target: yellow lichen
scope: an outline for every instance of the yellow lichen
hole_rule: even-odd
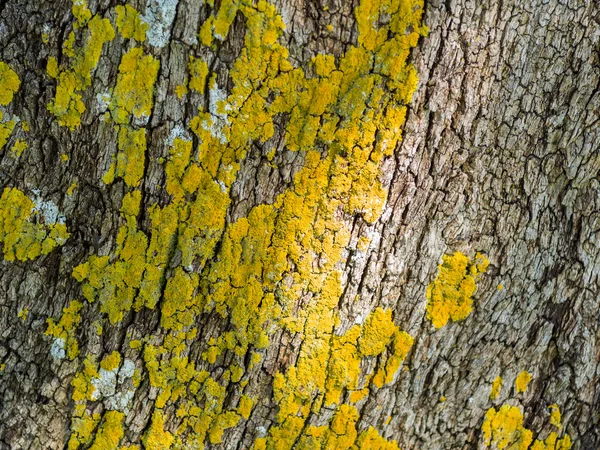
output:
[[[127,39],[134,39],[139,42],[144,42],[146,37],[146,32],[148,29],[148,24],[143,21],[138,11],[129,5],[122,6],[118,5],[115,9],[116,15],[117,13],[116,22],[117,28],[123,37]]]
[[[73,59],[69,68],[58,69],[49,59],[47,69],[50,76],[58,80],[55,97],[47,106],[48,110],[58,119],[59,125],[73,129],[79,126],[81,122],[81,116],[86,109],[83,103],[81,93],[91,85],[91,77],[99,61],[104,44],[114,39],[115,33],[110,21],[97,15],[90,19],[88,15],[89,11],[83,0],[73,0],[73,11],[78,20],[80,26],[87,25],[86,29],[89,33],[81,52],[77,54],[73,48],[75,37],[73,31],[66,43],[65,54]]]
[[[544,440],[536,440],[530,448],[530,450],[570,450],[572,443],[569,435],[566,435],[562,438],[558,438],[558,436],[555,432],[551,432],[548,437]]]
[[[551,432],[546,439],[538,439],[530,446],[533,440],[533,432],[523,427],[523,414],[518,407],[509,405],[503,405],[500,409],[490,408],[486,414],[482,429],[485,444],[499,450],[509,449],[520,450],[569,450],[571,447],[571,440],[569,435],[565,434],[563,438],[559,438],[557,432]],[[560,428],[560,417],[558,419],[558,425],[556,425],[557,421],[556,412],[560,416],[560,412],[557,405],[550,405],[551,413],[550,423]]]
[[[120,354],[116,351],[114,351],[102,359],[100,366],[103,370],[111,371],[118,368],[120,364],[121,358]]]
[[[36,258],[41,255],[48,254],[58,245],[63,245],[70,236],[64,223],[57,222],[45,225],[31,222],[32,217],[37,213],[34,209],[35,205],[24,193],[16,188],[6,187],[0,199],[0,242],[3,246],[4,259],[8,261],[18,260],[23,261]]]
[[[455,252],[453,255],[442,255],[442,264],[438,266],[438,273],[435,280],[428,286],[426,295],[427,299],[427,318],[431,321],[435,328],[440,328],[446,325],[449,320],[456,321],[465,319],[470,313],[472,309],[472,296],[476,290],[476,278],[478,274],[486,271],[488,262],[484,255],[477,253],[474,259],[470,260],[467,256],[460,252]]]
[[[2,121],[4,117],[2,111],[0,111],[0,151],[5,146],[16,124],[14,120]]]
[[[6,106],[10,104],[12,100],[14,95],[18,90],[20,86],[20,80],[17,74],[11,69],[9,65],[4,62],[0,61],[0,105]]]
[[[11,153],[16,157],[20,157],[24,150],[28,148],[28,144],[23,140],[22,139],[18,139],[15,143],[11,149]]]
[[[319,55],[312,62],[317,76],[310,77],[290,62],[288,50],[279,43],[284,25],[274,6],[264,1],[226,1],[201,27],[201,42],[212,46],[213,37],[223,42],[236,14],[243,14],[248,28],[240,54],[229,73],[232,88],[228,97],[202,59],[190,59],[190,88],[202,92],[210,88],[210,111],[200,110],[189,124],[199,146],[181,137],[174,138],[165,163],[167,205],[150,205],[144,214],[149,220],[149,228],[138,228],[140,191],[129,191],[123,199],[120,228],[112,256],[93,256],[72,271],[89,302],[98,299],[112,323],[121,320],[129,309],[154,308],[160,299],[162,335],[145,341],[143,355],[150,384],[158,390],[152,422],[142,441],[146,448],[167,448],[176,442],[175,432],[164,431],[163,407],[174,406],[180,423],[176,433],[185,433],[187,445],[201,448],[205,441],[220,443],[224,431],[250,415],[252,401],[243,395],[234,411],[224,408],[228,382],[244,386],[243,376],[260,364],[260,353],[278,326],[300,334],[303,342],[298,361],[285,373],[276,373],[273,393],[280,410],[267,438],[256,440],[255,447],[289,448],[297,441],[316,442],[336,448],[391,446],[372,428],[359,435],[355,426],[359,413],[346,399],[358,401],[371,390],[391,382],[412,344],[412,338],[393,323],[391,311],[375,308],[362,325],[356,325],[341,335],[335,331],[341,322],[337,309],[343,291],[340,271],[351,236],[348,224],[354,214],[373,224],[381,213],[387,195],[378,178],[381,159],[390,156],[400,139],[408,101],[416,86],[413,69],[405,56],[425,29],[421,26],[422,1],[409,2],[412,7],[400,10],[395,2],[376,2],[372,15],[392,15],[391,23],[371,25],[383,29],[393,42],[371,48],[353,47],[337,61],[332,55]],[[254,207],[247,216],[226,225],[231,186],[246,154],[255,141],[265,141],[274,135],[276,115],[290,115],[284,130],[287,149],[305,151],[305,166],[296,174],[292,187],[278,196],[273,204]],[[121,134],[133,132],[150,115],[158,62],[135,46],[123,56],[109,111]],[[229,330],[208,340],[202,354],[209,365],[230,357],[229,368],[217,382],[185,357],[196,332],[193,325],[200,314],[213,312],[229,320]],[[104,179],[108,182],[122,176],[130,189],[139,186],[133,167],[118,170],[123,161],[138,161],[143,168],[142,144],[130,159],[120,151]],[[305,423],[310,412],[317,414],[322,404],[336,405],[336,413],[328,424],[312,428]],[[374,360],[366,379],[360,378],[363,360]],[[181,255],[181,264],[172,268],[173,255]],[[297,299],[306,298],[306,306],[297,310]],[[394,60],[394,68],[377,61]],[[247,366],[248,351],[253,353]]]
[[[490,397],[491,400],[495,400],[498,396],[500,392],[503,382],[503,380],[501,376],[497,376],[493,381],[491,390]]]
[[[164,419],[161,411],[158,410],[153,413],[151,425],[142,440],[144,445],[147,450],[168,450],[171,446],[174,439],[171,433],[164,430]]]
[[[490,408],[486,414],[482,429],[485,444],[488,446],[492,445],[499,450],[503,450],[508,448],[516,450],[527,450],[533,439],[531,431],[523,427],[523,414],[517,406],[503,405],[497,412],[495,408]]]
[[[29,309],[28,308],[24,308],[20,310],[18,314],[18,318],[24,321],[26,321],[29,313]]]
[[[521,371],[516,378],[515,383],[515,389],[516,393],[521,393],[526,391],[527,389],[528,384],[532,378],[531,374],[526,371]]]
[[[194,90],[200,93],[204,95],[206,80],[209,70],[207,63],[201,59],[192,57],[191,56],[189,61],[188,68],[190,73],[189,88]]]
[[[122,57],[112,100],[111,109],[113,120],[118,124],[128,124],[130,115],[140,120],[150,117],[153,104],[153,89],[157,76],[160,63],[153,56],[145,54],[141,47],[133,47]]]
[[[250,397],[246,395],[242,395],[240,399],[237,411],[244,419],[248,419],[252,410],[254,404],[254,400]]]
[[[553,404],[549,407],[551,412],[550,421],[551,424],[560,429],[562,428],[561,415],[560,409],[558,405],[557,404]]]
[[[46,319],[48,326],[45,333],[46,335],[61,339],[65,342],[64,347],[66,351],[67,357],[71,360],[75,359],[79,353],[78,343],[76,337],[76,329],[80,322],[81,318],[79,313],[82,307],[82,303],[74,299],[69,305],[63,309],[63,313],[57,324],[57,322],[51,318]]]
[[[92,446],[88,448],[91,450],[99,450],[116,449],[120,441],[124,435],[123,427],[122,423],[124,418],[124,413],[117,411],[107,411],[103,418],[103,422],[96,434]]]

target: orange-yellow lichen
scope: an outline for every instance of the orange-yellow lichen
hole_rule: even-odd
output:
[[[63,309],[63,313],[58,322],[51,318],[46,319],[48,326],[45,333],[46,335],[55,337],[63,340],[65,344],[64,346],[67,356],[71,361],[79,355],[79,349],[76,337],[76,329],[80,322],[81,318],[79,313],[82,307],[82,303],[77,300],[73,300],[69,305]]]
[[[0,199],[0,242],[3,246],[4,259],[8,261],[34,259],[41,255],[50,253],[57,245],[63,245],[70,236],[64,223],[57,222],[45,225],[31,222],[35,205],[24,193],[16,188],[6,187]]]
[[[518,375],[515,380],[515,389],[516,393],[521,393],[526,391],[527,389],[528,384],[532,378],[531,374],[526,371],[521,371]]]
[[[503,383],[503,379],[500,375],[493,380],[490,396],[490,400],[495,400],[498,396],[500,392]]]
[[[548,437],[544,440],[536,440],[530,448],[530,450],[570,450],[572,443],[569,435],[565,435],[563,438],[559,438],[556,432],[551,432]]]
[[[472,296],[476,290],[476,278],[478,274],[486,271],[488,262],[484,255],[477,253],[474,259],[470,260],[467,256],[460,252],[455,252],[453,255],[442,255],[442,264],[438,266],[438,273],[435,280],[428,286],[426,295],[427,299],[427,318],[431,321],[435,328],[442,328],[449,320],[456,321],[465,319],[470,313],[472,309]]]

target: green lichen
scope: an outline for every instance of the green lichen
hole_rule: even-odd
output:
[[[31,221],[37,213],[33,201],[17,188],[10,188],[6,187],[0,199],[0,241],[3,245],[4,260],[11,261],[17,259],[21,261],[30,260],[49,253],[56,247],[64,244],[70,235],[65,224],[58,222],[45,225],[39,222],[35,223]]]
[[[442,264],[438,266],[438,273],[435,280],[428,286],[426,295],[427,299],[427,318],[431,321],[435,328],[440,328],[446,325],[449,320],[456,321],[464,320],[472,310],[472,297],[476,290],[476,278],[478,274],[486,271],[488,262],[484,255],[477,253],[474,259],[470,260],[467,256],[460,252],[455,252],[453,255],[442,255]]]

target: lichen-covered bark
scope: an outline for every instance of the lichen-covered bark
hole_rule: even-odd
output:
[[[427,1],[421,23],[419,1],[248,2],[176,0],[126,2],[9,0],[0,3],[0,186],[4,192],[0,222],[0,448],[200,448],[371,448],[436,449],[485,448],[600,448],[600,342],[597,220],[600,160],[598,143],[600,8],[592,1]]]

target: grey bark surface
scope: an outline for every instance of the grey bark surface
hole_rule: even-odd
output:
[[[383,165],[382,179],[389,192],[383,215],[372,227],[358,219],[353,222],[353,237],[368,230],[374,238],[366,255],[351,254],[346,265],[343,296],[340,302],[341,330],[377,306],[393,308],[396,323],[416,339],[395,383],[371,394],[360,407],[359,430],[373,425],[405,449],[484,449],[480,430],[486,410],[505,403],[523,406],[526,426],[537,434],[549,431],[547,405],[560,403],[565,431],[572,437],[574,449],[600,449],[600,64],[600,5],[592,0],[427,1],[424,20],[430,31],[411,56],[420,78],[403,132],[403,142]],[[47,317],[58,317],[72,299],[81,298],[80,285],[70,274],[74,266],[115,246],[124,184],[103,185],[101,179],[116,151],[116,134],[111,127],[99,127],[100,115],[93,106],[97,95],[113,85],[123,50],[116,40],[104,50],[91,87],[83,96],[88,107],[78,131],[60,128],[45,106],[53,98],[55,83],[45,75],[46,60],[58,52],[69,30],[71,1],[0,0],[0,58],[17,72],[23,84],[11,106],[13,113],[30,122],[29,147],[18,160],[10,157],[6,149],[0,156],[0,187],[16,186],[28,193],[37,188],[67,216],[71,239],[50,254],[25,263],[0,260],[0,362],[6,366],[0,378],[0,449],[59,449],[67,444],[72,406],[70,384],[79,362],[55,361],[49,354],[52,341],[44,334]],[[194,95],[183,105],[170,93],[183,82],[188,58],[200,25],[210,11],[201,1],[179,0],[168,46],[151,51],[161,62],[153,112],[148,125],[148,152],[143,183],[143,202],[165,204],[164,170],[157,160],[169,154],[165,142],[174,125],[184,126],[207,99]],[[333,0],[325,14],[319,1],[282,0],[275,3],[287,26],[285,37],[294,64],[302,65],[322,50],[339,55],[357,39],[352,2]],[[491,264],[479,282],[473,311],[467,319],[436,330],[425,317],[426,288],[434,278],[442,254],[459,250],[470,255],[483,250]],[[286,151],[281,131],[273,140],[279,148],[273,170],[262,157],[268,150],[256,145],[246,158],[234,184],[228,222],[244,217],[255,204],[270,203],[292,183],[293,174],[303,165],[303,155]],[[249,420],[226,432],[223,443],[212,448],[249,448],[259,427],[272,424],[277,410],[271,398],[271,375],[293,361],[300,343],[281,331],[273,337],[262,369],[250,383],[260,401]],[[86,309],[78,335],[80,349],[102,355],[121,348],[126,335],[141,336],[157,328],[159,311],[130,312],[117,326],[106,324],[100,337],[91,324],[102,316],[97,308]],[[138,390],[126,422],[128,439],[136,444],[149,423],[151,411],[150,387],[146,380]],[[223,80],[243,41],[244,23],[237,19],[230,34],[211,65]],[[215,314],[200,318],[197,350],[191,356],[200,360],[203,339],[225,326]],[[515,376],[525,369],[534,376],[525,394],[514,394]],[[494,402],[488,398],[495,377],[502,376],[506,386]],[[88,1],[91,11],[106,11],[115,1]],[[72,197],[64,194],[74,180],[79,186]],[[42,46],[41,35],[49,27],[50,44]],[[31,310],[26,321],[17,317],[23,307]],[[142,217],[141,228],[149,228],[149,217]],[[67,164],[60,161],[61,152],[70,155]],[[146,4],[132,2],[142,12]]]

